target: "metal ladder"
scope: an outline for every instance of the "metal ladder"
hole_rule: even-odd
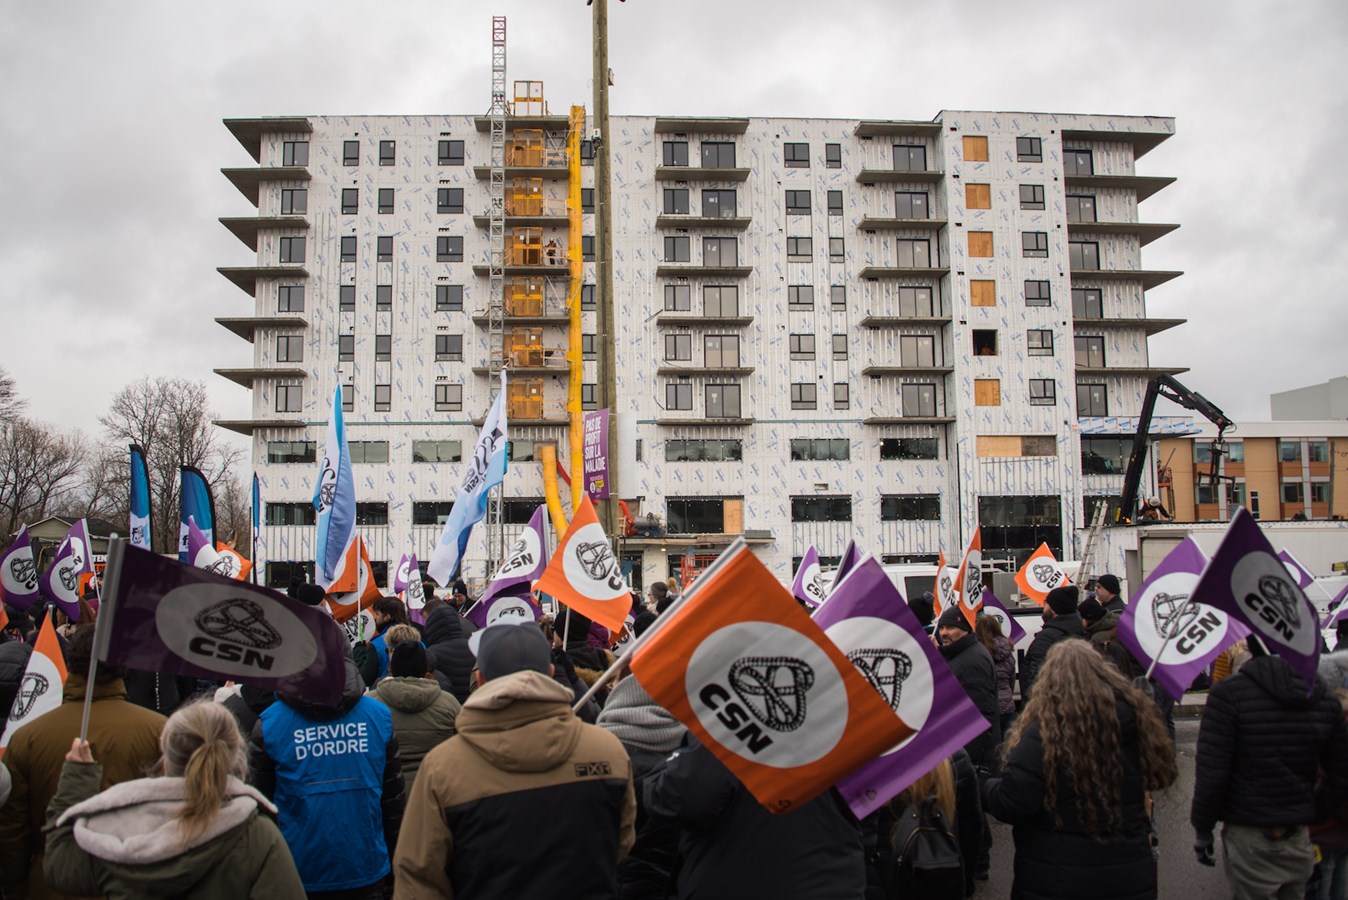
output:
[[[1099,502],[1096,507],[1084,549],[1082,553],[1077,578],[1077,584],[1084,590],[1093,574],[1093,567],[1101,536],[1105,523],[1109,504],[1105,502]]]

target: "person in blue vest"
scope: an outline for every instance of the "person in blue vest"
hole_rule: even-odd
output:
[[[389,675],[390,653],[385,641],[385,636],[388,629],[396,624],[410,624],[406,608],[398,599],[390,597],[381,597],[372,604],[370,608],[376,624],[377,634],[370,643],[376,655],[377,667],[374,679],[365,679],[368,686]]]
[[[261,714],[252,734],[250,753],[251,780],[278,808],[278,824],[292,854],[309,900],[376,900],[383,897],[405,805],[401,760],[389,708],[365,694],[363,682],[354,662],[348,658],[343,696],[336,707],[325,707],[278,693],[277,700]]]

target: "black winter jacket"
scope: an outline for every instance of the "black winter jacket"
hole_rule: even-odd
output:
[[[1251,659],[1235,674],[1218,682],[1209,692],[1200,727],[1196,757],[1196,781],[1190,821],[1197,832],[1210,832],[1217,821],[1253,826],[1285,826],[1309,824],[1336,806],[1348,786],[1348,731],[1340,703],[1318,680],[1308,696],[1305,681],[1277,656],[1262,656]],[[1317,770],[1323,774],[1317,790]]]
[[[1023,699],[1027,700],[1047,655],[1053,645],[1070,638],[1086,638],[1083,622],[1078,613],[1063,615],[1057,615],[1045,621],[1042,628],[1034,637],[1026,653],[1022,674],[1022,691]]]
[[[677,896],[682,900],[742,900],[751,896],[787,900],[857,900],[865,891],[866,873],[859,824],[833,788],[789,813],[775,816],[764,809],[722,762],[690,735],[686,744],[651,774],[643,786],[645,809],[653,820],[670,819],[681,825],[682,866],[677,879]]]
[[[436,671],[448,678],[451,692],[461,703],[468,699],[470,680],[475,660],[462,629],[459,615],[450,605],[438,605],[429,615],[422,630],[422,641],[434,657]]]
[[[247,736],[251,735],[259,717],[275,700],[275,693],[250,685],[243,685],[238,693],[230,695],[221,703],[237,720],[241,734]]]
[[[990,767],[997,747],[1001,740],[998,704],[997,669],[991,655],[972,633],[968,633],[956,641],[944,645],[939,649],[955,676],[978,710],[989,723],[990,728],[971,740],[965,747],[975,767]]]
[[[32,647],[20,641],[7,641],[0,644],[0,728],[6,723],[32,651]]]
[[[1154,862],[1148,840],[1149,832],[1139,760],[1139,736],[1133,708],[1120,699],[1117,704],[1123,765],[1120,773],[1122,826],[1118,835],[1100,843],[1086,831],[1079,817],[1074,786],[1065,772],[1058,774],[1056,812],[1044,809],[1045,781],[1042,737],[1038,724],[1029,726],[1009,756],[1004,776],[986,781],[981,788],[985,811],[1012,826],[1015,845],[1014,874],[1011,897],[1015,900],[1150,900],[1157,897]]]

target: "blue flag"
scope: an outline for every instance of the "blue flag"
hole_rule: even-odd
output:
[[[342,391],[340,381],[335,390],[324,450],[312,502],[317,512],[317,529],[315,557],[315,581],[326,589],[333,582],[346,550],[355,535],[356,503],[354,483],[342,409]]]
[[[252,525],[256,541],[256,534],[260,526],[260,512],[261,508],[260,497],[260,488],[258,475],[254,473],[252,481]]]
[[[130,479],[130,506],[129,541],[131,545],[152,552],[151,509],[151,498],[147,464],[144,452],[138,445],[133,444],[129,447],[131,468]]]
[[[215,513],[212,492],[204,475],[196,467],[184,466],[181,470],[181,505],[178,553],[179,561],[187,563],[189,559],[190,520],[195,520],[197,526],[213,546],[216,538],[215,531]]]

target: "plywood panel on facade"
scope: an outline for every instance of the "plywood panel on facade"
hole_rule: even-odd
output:
[[[996,307],[996,281],[976,279],[970,281],[970,301],[972,306],[979,307]]]
[[[963,160],[968,161],[988,161],[988,138],[984,136],[963,136]]]
[[[976,453],[979,458],[1018,457],[1022,455],[1022,441],[1019,435],[978,435],[976,443]]]
[[[740,498],[728,498],[723,501],[723,525],[725,534],[742,534],[744,529],[743,506],[744,501]]]
[[[1000,379],[974,379],[974,388],[975,406],[999,406],[1001,402]]]
[[[993,232],[971,231],[968,235],[968,256],[975,257],[992,258],[993,254]]]
[[[966,207],[970,209],[991,209],[991,200],[990,185],[983,183],[966,183],[965,188]]]

